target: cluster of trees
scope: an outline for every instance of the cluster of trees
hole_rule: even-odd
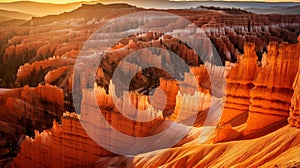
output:
[[[251,12],[244,10],[243,10],[239,8],[233,8],[235,7],[229,8],[225,8],[225,7],[223,8],[215,6],[200,6],[197,8],[202,8],[210,10],[220,10],[230,14],[251,14]]]

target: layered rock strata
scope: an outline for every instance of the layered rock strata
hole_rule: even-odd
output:
[[[295,79],[295,80],[293,84],[294,93],[291,100],[290,115],[288,119],[289,123],[291,126],[300,127],[299,107],[300,95],[299,96],[300,88],[300,73],[299,68]],[[300,37],[299,35],[298,40],[300,43]],[[298,50],[299,48],[299,43],[298,45]],[[300,64],[300,60],[299,58],[299,62]],[[299,53],[299,50],[298,51]]]
[[[230,69],[226,78],[226,100],[223,113],[220,122],[221,125],[228,123],[230,123],[234,125],[238,125],[245,122],[247,118],[250,102],[250,91],[254,86],[253,81],[256,77],[260,69],[257,64],[257,57],[255,53],[255,44],[251,43],[247,43],[244,48],[244,55],[239,56],[238,62]]]
[[[27,136],[24,141],[21,145],[21,152],[18,156],[14,161],[11,167],[26,167],[30,165],[33,167],[70,167],[87,166],[88,164],[96,162],[101,156],[112,156],[113,154],[107,151],[102,148],[91,139],[89,137],[84,130],[81,125],[77,115],[72,113],[66,113],[62,119],[62,127],[54,120],[53,125],[51,131],[47,130],[40,133],[37,130],[35,133],[35,138],[33,139]]]
[[[300,55],[299,48],[299,44],[294,44],[271,42],[268,47],[268,53],[264,55],[266,62],[257,77],[254,81],[254,88],[250,92],[250,100],[251,104],[249,107],[249,115],[247,121],[247,126],[245,134],[249,134],[256,131],[260,131],[266,129],[271,126],[276,127],[276,124],[285,123],[289,115],[291,103],[291,99],[294,91],[293,86],[294,81],[298,70],[298,62]]]

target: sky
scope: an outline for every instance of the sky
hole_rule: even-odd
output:
[[[85,1],[93,1],[91,0],[0,0],[0,2],[10,2],[25,1],[32,1],[37,2],[52,3],[57,3],[61,4],[74,2]]]
[[[41,2],[52,3],[61,3],[61,4],[74,2],[85,1],[95,1],[93,0],[26,0],[29,1]],[[255,1],[274,2],[300,2],[300,0],[245,0],[246,1],[251,1],[255,2]],[[14,2],[19,1],[21,0],[0,0],[0,2]],[[174,1],[187,1],[185,0],[171,0]],[[192,0],[187,0],[190,1],[194,1]],[[243,1],[243,0],[239,0],[239,1]],[[102,0],[98,1],[101,2],[101,1]],[[127,0],[123,0],[125,1]],[[148,0],[150,1],[152,0]],[[107,3],[107,0],[106,1]]]

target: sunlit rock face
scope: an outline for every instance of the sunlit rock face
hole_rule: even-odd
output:
[[[38,83],[43,82],[50,84],[56,85],[63,89],[65,91],[71,90],[72,86],[72,80],[73,68],[72,68],[76,60],[75,60],[78,53],[78,51],[72,50],[72,51],[68,52],[61,56],[52,57],[45,60],[33,62],[32,64],[27,63],[19,67],[17,74],[16,73],[17,78],[16,82],[17,82],[21,85],[28,84],[32,86],[36,86]]]
[[[268,47],[268,53],[264,55],[266,61],[257,77],[254,81],[255,86],[250,92],[251,99],[250,100],[251,104],[249,108],[249,116],[247,120],[247,126],[245,134],[249,134],[253,132],[262,130],[266,129],[271,126],[276,127],[276,124],[279,125],[286,122],[289,115],[291,103],[291,99],[294,91],[293,86],[294,81],[298,70],[298,61],[300,56],[298,44],[294,44],[271,42]]]
[[[209,109],[209,108],[211,104],[211,98],[210,94],[207,94],[199,92],[195,92],[194,95],[186,95],[182,94],[179,92],[176,97],[176,104],[174,112],[172,114],[171,119],[175,121],[180,122],[188,119],[192,116],[191,115],[190,113],[194,111],[199,111],[199,114],[203,116],[206,112],[205,110]],[[197,123],[195,124],[199,124],[201,123]]]
[[[62,126],[54,121],[53,126],[51,130],[46,130],[41,133],[35,132],[35,139],[26,137],[21,146],[21,151],[11,166],[16,167],[26,167],[26,163],[30,163],[35,167],[39,167],[49,165],[49,161],[51,161],[50,165],[66,167],[87,166],[96,163],[101,159],[117,156],[101,147],[101,144],[96,144],[94,138],[98,136],[108,136],[103,138],[113,138],[105,143],[113,148],[117,147],[114,142],[130,143],[118,136],[114,137],[110,134],[102,133],[109,128],[100,120],[99,115],[103,115],[106,121],[115,129],[124,134],[135,137],[143,137],[156,135],[171,126],[173,122],[181,122],[191,117],[191,114],[195,115],[203,116],[205,111],[209,108],[211,96],[207,93],[196,92],[192,95],[178,92],[175,98],[175,110],[169,120],[163,117],[162,111],[153,108],[149,101],[149,96],[139,94],[132,92],[124,92],[123,96],[119,98],[116,96],[114,83],[110,83],[109,88],[109,93],[107,94],[104,88],[94,85],[94,90],[87,89],[83,90],[83,94],[82,103],[86,105],[82,107],[80,116],[74,113],[66,112],[62,118]],[[190,130],[187,136],[182,140],[178,138],[179,144],[186,143],[192,141],[195,137],[199,136],[199,132],[195,132],[196,130],[191,129],[184,125],[175,125],[176,129],[172,135],[174,137],[182,130]],[[148,122],[138,122],[125,117],[124,115],[135,118],[137,120],[144,118],[151,120]],[[147,146],[141,146],[141,144],[134,144],[136,149],[149,150]],[[200,117],[195,121],[203,124],[206,117]],[[151,143],[154,144],[164,144],[159,138]],[[92,136],[87,134],[87,129],[94,130]],[[123,163],[129,166],[132,163],[125,162],[127,159]],[[96,100],[96,104],[91,103]],[[87,123],[83,127],[82,123]],[[44,155],[39,155],[39,153],[44,153]],[[135,110],[130,106],[133,106]]]
[[[244,49],[244,54],[239,56],[236,64],[230,69],[226,78],[226,101],[224,109],[220,123],[222,125],[228,123],[230,123],[235,126],[243,123],[246,121],[248,114],[250,102],[250,91],[254,86],[253,81],[256,77],[260,69],[257,64],[257,56],[255,52],[255,43],[246,43]]]
[[[64,94],[62,90],[57,87],[46,84],[47,85],[39,85],[35,88],[33,88],[26,86],[22,88],[16,89],[5,89],[1,90],[2,104],[3,107],[0,112],[4,115],[9,112],[14,113],[13,117],[14,122],[16,122],[22,118],[26,119],[30,119],[34,125],[45,126],[47,125],[49,127],[48,121],[53,119],[53,116],[56,116],[58,120],[63,112],[61,112],[64,108]]]
[[[127,135],[134,136],[148,136],[154,133],[158,126],[167,127],[162,125],[163,120],[162,113],[152,108],[145,114],[154,114],[149,118],[154,120],[150,122],[144,123],[130,120],[121,114],[114,105],[113,98],[116,98],[113,84],[111,84],[109,94],[106,93],[105,89],[95,86],[94,91],[86,90],[83,91],[83,103],[87,105],[88,109],[83,107],[81,116],[75,113],[66,112],[62,118],[62,122],[61,125],[54,120],[52,130],[47,130],[41,133],[35,132],[35,139],[26,137],[21,147],[21,154],[19,154],[12,165],[14,167],[26,167],[26,163],[30,163],[35,167],[48,166],[50,165],[54,167],[68,167],[87,166],[98,161],[100,158],[107,157],[112,157],[117,155],[103,148],[92,139],[86,132],[87,127],[82,128],[82,122],[88,123],[88,128],[94,130],[95,135],[97,135],[99,130],[103,132],[106,128],[104,123],[100,123],[98,115],[103,115],[110,125],[119,131]],[[143,95],[137,95],[133,93],[128,93],[121,99],[116,100],[116,104],[121,104],[122,111],[130,111],[129,105],[134,102],[133,106],[138,106],[138,109],[143,110],[149,108],[148,97]],[[114,141],[125,143],[123,139],[118,139],[118,137],[109,137],[115,139]],[[95,99],[97,102],[95,107],[91,102]],[[143,115],[143,114],[136,112],[136,115]],[[45,155],[39,155],[39,153],[45,153]],[[94,98],[94,93],[97,96]],[[98,111],[100,107],[101,112]]]
[[[0,157],[3,158],[13,157],[17,154],[19,150],[19,146],[23,140],[25,135],[34,136],[34,129],[41,131],[45,129],[51,128],[53,119],[55,119],[60,122],[61,120],[62,110],[64,110],[64,94],[62,90],[55,86],[53,86],[46,84],[48,85],[39,85],[34,88],[26,86],[22,88],[8,89],[0,89],[0,113],[1,117],[0,121],[1,129],[1,152]],[[4,166],[5,162],[1,163],[1,165]]]
[[[288,119],[290,125],[299,128],[300,126],[299,109],[299,95],[300,87],[299,89],[300,82],[299,84],[300,77],[299,68],[294,82],[293,85],[294,92],[291,100],[290,115]],[[298,51],[294,51],[299,53],[300,51],[299,47],[300,43],[299,42],[298,45]],[[298,40],[300,42],[300,37],[299,35]],[[300,64],[300,60],[299,58],[299,62]]]
[[[81,126],[77,115],[73,113],[66,113],[62,118],[62,126],[55,121],[53,122],[53,126],[51,130],[40,133],[36,130],[34,139],[26,137],[21,145],[21,152],[18,156],[14,161],[11,167],[27,167],[29,163],[33,167],[41,167],[45,166],[56,167],[73,167],[87,165],[95,162],[102,156],[113,156],[112,153],[105,150],[98,145],[91,139],[89,137]],[[44,155],[40,155],[41,152]]]
[[[244,55],[239,56],[237,61],[229,71],[226,80],[226,100],[225,107],[220,122],[220,126],[228,124],[235,126],[245,123],[247,120],[247,126],[244,135],[250,137],[256,133],[266,133],[278,128],[287,123],[287,118],[289,114],[291,103],[291,99],[294,91],[293,87],[298,68],[298,64],[297,60],[299,59],[299,44],[294,44],[271,42],[268,47],[267,52],[263,54],[262,62],[257,61],[257,56],[255,52],[255,47],[254,43],[247,43],[244,48]],[[289,120],[293,121],[291,116]]]
[[[296,79],[293,86],[294,92],[294,94],[293,94],[291,102],[292,104],[290,108],[290,114],[288,120],[290,125],[298,128],[300,127],[299,118],[299,102],[298,104],[299,100],[299,73],[298,71]]]
[[[175,107],[176,103],[176,96],[178,93],[179,88],[177,84],[176,80],[167,80],[163,78],[160,78],[160,84],[158,88],[159,89],[162,91],[158,91],[154,92],[154,94],[152,98],[153,100],[152,102],[153,106],[157,108],[157,109],[164,110],[166,115],[167,114],[173,113],[172,112]],[[166,102],[163,101],[166,100]]]

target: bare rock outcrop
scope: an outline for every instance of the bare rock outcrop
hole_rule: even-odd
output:
[[[290,115],[288,119],[290,125],[299,128],[300,126],[299,108],[300,94],[299,96],[300,90],[300,73],[299,68],[295,79],[295,80],[293,84],[294,93],[291,100]],[[298,53],[300,52],[299,45],[300,45],[298,42]],[[300,43],[300,37],[299,35],[298,40]],[[299,58],[299,62],[300,64],[300,60]],[[299,65],[298,67],[300,67]]]
[[[196,92],[192,95],[188,94],[183,94],[179,92],[178,93],[176,97],[176,105],[173,113],[172,114],[171,119],[179,123],[190,118],[199,113],[203,115],[205,115],[205,111],[209,109],[211,104],[211,96],[212,95],[199,92]]]
[[[75,59],[78,53],[78,51],[73,50],[71,51],[66,53],[62,56],[54,56],[42,61],[38,61],[31,64],[27,63],[19,67],[17,74],[17,82],[19,83],[23,86],[24,84],[28,84],[31,86],[35,86],[42,82],[53,84],[55,84],[59,86],[65,90],[69,89],[70,90],[71,88],[70,79],[69,79],[72,75],[72,68],[75,63]],[[63,78],[67,78],[66,82]]]
[[[233,140],[234,140],[240,136],[241,134],[241,133],[237,131],[232,128],[231,124],[227,124],[222,126],[217,127],[215,133],[216,135],[213,140],[214,143],[223,142],[227,142]]]
[[[25,135],[34,136],[34,129],[41,131],[44,129],[51,128],[53,119],[55,119],[59,122],[61,121],[61,117],[64,110],[64,94],[62,90],[54,86],[48,85],[40,85],[34,88],[26,86],[22,88],[8,89],[0,89],[0,114],[1,136],[0,159],[8,158],[1,161],[1,166],[6,166],[4,165],[12,159],[9,158],[15,157],[19,150],[19,146],[23,140]]]
[[[241,124],[245,122],[247,118],[250,102],[250,90],[254,87],[253,82],[257,75],[260,69],[257,64],[257,57],[255,53],[255,44],[251,43],[247,43],[244,48],[244,55],[238,56],[238,62],[230,69],[226,78],[226,100],[220,123],[222,125],[227,123],[231,123],[233,125],[237,125]]]
[[[159,91],[155,91],[153,97],[152,95],[152,99],[153,101],[151,102],[156,109],[162,110],[164,111],[164,115],[170,114],[172,113],[174,108],[175,108],[176,102],[176,96],[179,90],[179,87],[176,80],[169,80],[162,78],[160,78],[160,83],[159,88],[158,86]],[[165,100],[167,101],[164,101]]]
[[[21,145],[21,152],[14,161],[11,166],[14,167],[27,167],[29,163],[33,167],[41,167],[45,166],[56,167],[69,167],[86,166],[97,161],[102,156],[113,156],[112,153],[107,151],[102,148],[91,139],[89,137],[84,130],[81,125],[77,115],[73,113],[68,113],[67,111],[62,119],[62,126],[55,121],[53,122],[53,126],[51,130],[44,131],[41,133],[35,130],[35,137],[34,139],[27,136]],[[40,155],[41,152],[44,155]]]
[[[261,131],[267,129],[273,125],[273,128],[275,128],[279,125],[285,123],[289,115],[289,109],[291,105],[291,99],[294,91],[292,87],[297,73],[298,67],[298,62],[300,55],[299,49],[299,45],[295,44],[281,43],[280,45],[276,42],[271,42],[268,47],[268,53],[264,55],[266,62],[262,69],[254,81],[254,88],[250,92],[250,100],[251,104],[249,107],[249,115],[247,121],[247,127],[244,133],[247,135],[252,133],[256,131]]]

